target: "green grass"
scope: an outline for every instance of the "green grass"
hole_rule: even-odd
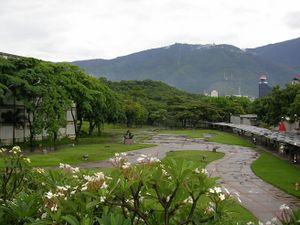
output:
[[[240,137],[234,134],[219,131],[213,130],[198,130],[194,129],[196,130],[161,130],[160,133],[163,134],[181,135],[186,136],[192,138],[202,138],[207,134],[212,135],[209,139],[210,142],[214,142],[223,144],[238,145],[246,147],[255,147],[252,143],[247,140]]]
[[[42,154],[32,154],[27,156],[31,159],[31,165],[34,167],[57,166],[61,163],[70,164],[75,164],[98,161],[102,160],[107,159],[113,156],[115,152],[122,152],[145,148],[154,146],[155,145],[143,144],[135,144],[131,145],[117,144],[90,144],[86,145],[77,145],[73,147],[68,147],[58,150],[50,152],[46,155]],[[82,161],[82,156],[86,154],[89,156],[87,161]],[[0,166],[2,166],[4,162],[0,161]]]
[[[209,163],[216,160],[223,158],[224,154],[225,153],[217,152],[204,151],[194,150],[183,150],[185,151],[180,151],[168,152],[165,159],[169,159],[171,158],[177,160],[182,160],[182,159],[194,162],[197,167],[203,167],[203,168]]]
[[[238,136],[234,134],[223,132],[217,131],[213,131],[216,132],[209,140],[209,141],[219,143],[225,144],[236,145],[247,147],[256,147],[251,142]]]
[[[204,134],[210,132],[207,130],[195,130],[197,129],[189,130],[185,129],[175,130],[171,130],[165,129],[167,130],[160,130],[159,133],[164,134],[168,134],[182,136],[186,136],[192,138],[203,138],[203,136]]]
[[[269,183],[290,194],[300,198],[300,190],[295,190],[294,185],[295,181],[296,182],[300,183],[300,169],[291,164],[291,163],[276,157],[270,153],[262,152],[259,158],[253,163],[251,167],[255,174],[265,181]]]
[[[195,167],[204,167],[211,162],[215,160],[217,160],[223,157],[225,153],[218,152],[214,153],[214,152],[205,151],[189,150],[185,150],[183,151],[179,151],[171,152],[167,153],[167,155],[166,159],[171,158],[175,159],[176,160],[182,160],[182,159],[191,161],[195,163]],[[248,222],[250,221],[257,222],[257,218],[250,212],[246,209],[244,208],[236,202],[232,202],[234,203],[228,203],[227,207],[226,205],[226,209],[229,213],[230,211],[231,216],[235,221],[244,222]],[[205,158],[207,159],[203,160],[203,156],[207,157]],[[209,199],[203,199],[203,201],[207,201]]]

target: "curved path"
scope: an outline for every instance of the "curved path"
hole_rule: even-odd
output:
[[[159,158],[164,158],[167,152],[179,150],[211,150],[215,147],[219,147],[217,151],[224,152],[225,156],[221,159],[213,162],[208,165],[207,168],[210,174],[214,176],[220,177],[219,181],[222,186],[227,188],[232,193],[236,192],[239,193],[242,203],[240,204],[253,213],[260,221],[265,222],[275,217],[280,205],[286,204],[294,208],[300,208],[300,200],[287,194],[276,188],[264,182],[253,173],[250,167],[251,163],[259,156],[254,150],[250,148],[232,145],[227,145],[208,142],[204,142],[203,139],[190,139],[180,136],[158,135],[147,143],[157,144],[157,146],[128,152],[128,157],[130,162],[136,162],[136,158],[141,154],[150,154]],[[93,163],[80,164],[79,167],[84,168],[89,168],[110,167],[111,163],[107,160]]]

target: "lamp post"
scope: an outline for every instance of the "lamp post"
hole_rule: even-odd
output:
[[[231,119],[232,113],[229,113],[229,121],[227,122],[231,123]]]
[[[16,117],[15,119],[16,115],[16,88],[14,84],[13,84],[8,87],[12,89],[11,90],[13,95],[13,111],[12,115],[13,131],[13,137],[12,140],[13,138],[12,142],[13,140],[13,145],[15,145],[15,133],[16,121]]]
[[[16,117],[15,119],[16,115],[16,91],[14,86],[13,91],[13,145],[15,145],[15,133],[16,121]]]
[[[288,127],[288,131],[292,131],[291,130],[290,117],[288,116],[286,116],[285,119],[287,122]]]

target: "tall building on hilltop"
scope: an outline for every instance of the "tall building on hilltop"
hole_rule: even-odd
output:
[[[292,84],[300,84],[300,74],[299,74],[293,79]]]
[[[259,87],[259,97],[263,97],[267,95],[271,92],[272,89],[269,85],[267,80],[267,76],[266,75],[262,75],[260,76]]]

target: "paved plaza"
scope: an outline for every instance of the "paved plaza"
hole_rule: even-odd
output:
[[[236,192],[240,194],[241,204],[255,215],[260,221],[265,222],[275,217],[280,205],[286,204],[293,208],[294,207],[300,208],[300,200],[287,194],[276,188],[264,182],[253,173],[250,167],[251,163],[258,157],[258,153],[254,150],[250,148],[232,145],[228,145],[206,142],[202,139],[191,139],[179,136],[157,135],[152,138],[152,140],[147,142],[148,143],[156,144],[157,146],[149,148],[131,151],[127,154],[130,162],[134,163],[140,154],[150,154],[161,159],[165,157],[166,153],[170,151],[185,150],[207,150],[212,151],[213,148],[218,147],[217,151],[226,153],[222,159],[210,163],[207,168],[211,176],[216,176],[220,178],[219,181],[221,186],[225,187],[232,193]],[[82,164],[78,165],[82,168],[92,168],[111,167],[109,160],[99,162]]]

